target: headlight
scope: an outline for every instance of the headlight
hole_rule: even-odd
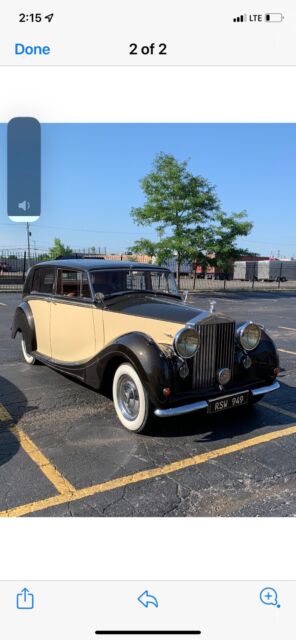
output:
[[[179,331],[176,335],[174,339],[174,348],[176,352],[180,357],[185,358],[189,358],[193,357],[196,353],[200,345],[200,340],[199,335],[195,329],[184,328]]]
[[[247,351],[255,349],[258,345],[260,341],[261,337],[261,328],[257,325],[251,322],[245,324],[238,329],[238,334],[241,346]]]

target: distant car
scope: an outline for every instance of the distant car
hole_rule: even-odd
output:
[[[8,264],[4,262],[0,262],[0,273],[2,274],[8,272],[9,272],[10,268]]]
[[[274,344],[262,326],[249,322],[237,323],[231,318],[214,312],[214,302],[208,312],[185,304],[176,286],[175,280],[169,269],[143,264],[80,259],[74,260],[58,260],[35,265],[29,271],[25,283],[22,302],[16,308],[12,329],[12,338],[20,331],[23,357],[29,365],[39,361],[76,378],[95,388],[112,390],[115,409],[121,424],[130,431],[141,432],[147,429],[153,416],[160,418],[178,416],[199,410],[214,413],[255,402],[264,395],[279,388],[276,378],[279,371],[278,355]]]

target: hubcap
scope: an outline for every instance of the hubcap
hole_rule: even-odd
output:
[[[127,375],[123,375],[120,379],[118,383],[118,402],[122,413],[124,417],[128,420],[135,420],[138,415],[139,411],[140,405],[139,397],[137,388],[132,378]]]

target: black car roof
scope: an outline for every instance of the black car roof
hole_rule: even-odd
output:
[[[41,266],[67,267],[89,271],[96,269],[109,269],[128,268],[144,270],[152,270],[170,271],[165,267],[161,267],[157,265],[151,265],[151,264],[128,261],[115,261],[96,259],[59,259],[55,260],[47,261],[35,264],[34,267]]]

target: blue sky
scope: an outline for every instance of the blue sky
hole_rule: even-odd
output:
[[[153,228],[136,227],[129,216],[131,207],[140,205],[145,201],[138,182],[151,168],[154,157],[160,151],[173,154],[179,160],[188,159],[191,173],[202,175],[215,185],[223,210],[227,212],[246,210],[254,225],[251,235],[241,240],[241,245],[264,255],[296,256],[296,124],[251,125],[205,124],[47,124],[42,126],[42,211],[40,219],[31,225],[32,245],[41,250],[49,248],[55,235],[74,248],[107,247],[108,252],[124,252],[138,237],[156,238]],[[0,226],[0,248],[24,248],[26,241],[25,225],[10,222],[6,213],[6,125],[0,125],[0,201],[1,205]]]

